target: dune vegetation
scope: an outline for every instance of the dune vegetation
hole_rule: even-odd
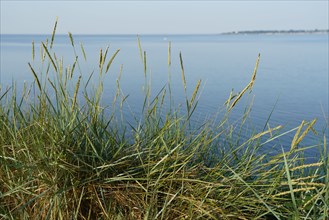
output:
[[[180,106],[164,107],[166,102],[174,103],[169,72],[168,81],[157,94],[152,96],[148,77],[146,54],[139,39],[135,46],[139,48],[143,67],[140,76],[145,78],[143,112],[134,123],[128,123],[120,116],[127,100],[120,86],[120,74],[116,80],[116,92],[109,104],[102,101],[104,77],[112,77],[108,73],[119,49],[109,56],[107,47],[100,51],[96,72],[87,75],[80,66],[81,62],[86,62],[86,55],[82,44],[77,46],[70,32],[68,36],[75,55],[74,62],[68,66],[63,66],[63,58],[59,59],[54,51],[55,43],[56,22],[52,37],[41,43],[40,61],[27,64],[35,78],[32,84],[0,86],[0,219],[324,219],[328,219],[329,209],[329,161],[326,136],[323,132],[313,130],[315,120],[308,122],[304,121],[297,127],[284,133],[281,126],[267,128],[254,133],[244,141],[235,140],[250,111],[246,110],[239,123],[233,125],[229,123],[230,113],[254,86],[259,60],[259,55],[250,81],[240,93],[230,95],[223,108],[226,112],[220,121],[207,121],[198,126],[193,126],[191,119],[198,105],[201,80],[197,84],[192,93],[188,93],[182,55],[179,54],[185,102]],[[275,139],[294,132],[290,146],[275,146]],[[319,144],[312,146],[304,146],[303,137],[317,133]],[[316,161],[310,161],[305,151],[311,148],[317,149],[319,155]],[[171,66],[171,43],[168,47],[168,70]],[[38,57],[32,43],[32,60]],[[275,147],[277,151],[269,152],[265,148],[270,149]],[[24,92],[17,92],[19,86]]]

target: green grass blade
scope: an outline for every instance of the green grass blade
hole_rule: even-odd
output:
[[[34,61],[35,57],[35,45],[33,40],[32,42],[32,61]]]
[[[140,56],[142,63],[144,61],[143,56],[143,51],[141,45],[140,38],[137,34],[138,46],[138,48]]]
[[[37,85],[40,91],[42,90],[41,87],[41,85],[38,77],[30,63],[28,63],[28,64],[30,68],[37,83]]]
[[[5,92],[1,95],[0,100],[1,101],[11,89],[13,87],[8,87],[10,88],[7,88]],[[1,91],[1,90],[0,89],[0,91]]]
[[[56,31],[58,19],[58,18],[57,16],[56,20],[53,30],[51,39],[50,48],[51,49],[52,49],[54,41]]]
[[[234,174],[236,178],[249,188],[259,200],[268,210],[271,213],[278,219],[281,219],[277,212],[266,203],[262,198],[250,185],[251,184],[249,184],[242,179],[240,175],[235,172],[232,168],[227,165],[225,166]]]
[[[55,63],[46,46],[42,41],[42,45],[44,49],[46,52],[46,53],[48,56],[55,70],[55,72],[57,72],[57,68]]]
[[[105,73],[107,73],[108,72],[111,65],[113,61],[119,52],[120,50],[119,48],[112,56],[109,61],[107,65]]]
[[[83,55],[85,61],[87,61],[87,57],[82,43],[80,43],[80,45]]]
[[[298,209],[295,196],[294,193],[294,192],[292,184],[292,180],[290,174],[289,166],[287,160],[286,155],[283,148],[282,149],[282,153],[284,161],[285,168],[285,172],[287,176],[287,179],[289,187],[291,197],[293,205],[295,211],[295,215],[298,215],[299,212]]]
[[[186,93],[186,82],[184,68],[182,56],[182,54],[180,51],[179,56],[180,60],[181,74],[183,84],[185,93]]]
[[[146,55],[146,51],[144,51],[144,57],[143,55],[144,60],[143,58],[144,72],[144,77],[146,77],[147,71],[147,66]]]
[[[72,47],[74,47],[74,42],[73,37],[71,32],[68,32],[70,40]]]
[[[171,66],[171,43],[169,40],[168,47],[168,66]]]
[[[80,84],[81,76],[79,76],[76,86],[74,94],[74,95],[72,106],[71,111],[72,113],[74,109],[76,104],[78,91],[79,89]]]

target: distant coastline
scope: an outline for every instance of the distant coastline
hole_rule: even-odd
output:
[[[221,33],[223,35],[254,35],[258,34],[267,35],[273,35],[292,34],[327,34],[329,33],[329,29],[325,30],[326,29],[316,29],[312,30],[263,30],[245,31],[237,31]]]
[[[85,33],[75,34],[75,36],[96,36],[94,35],[103,36],[112,36],[123,37],[140,35],[141,36],[189,36],[193,35],[197,36],[198,35],[202,36],[207,35],[289,35],[324,34],[329,34],[329,29],[314,29],[312,30],[255,30],[239,31],[210,33],[145,33],[147,34],[139,33],[105,33],[87,34]],[[47,36],[51,37],[51,33],[35,33],[37,34],[29,33],[0,33],[0,36],[36,36],[42,37]],[[65,36],[68,34],[64,33],[58,33],[57,36]]]

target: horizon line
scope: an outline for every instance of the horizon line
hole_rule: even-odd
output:
[[[321,29],[316,28],[312,29],[262,29],[248,30],[232,31],[213,33],[94,33],[96,34],[90,33],[74,33],[70,32],[64,33],[56,33],[56,35],[66,35],[70,33],[73,35],[128,35],[158,35],[218,35],[246,33],[255,33],[260,32],[258,33],[275,32],[284,32],[282,33],[289,32],[329,32],[329,29]],[[1,33],[0,31],[0,35],[52,35],[52,33]]]

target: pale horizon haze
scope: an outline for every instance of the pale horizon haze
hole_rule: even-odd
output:
[[[235,31],[256,30],[282,30],[301,29],[305,30],[318,29],[328,29],[328,1],[203,1],[80,1],[13,1],[1,0],[1,34],[50,34],[57,16],[58,20],[57,34],[64,34],[70,32],[77,34],[212,34]]]

